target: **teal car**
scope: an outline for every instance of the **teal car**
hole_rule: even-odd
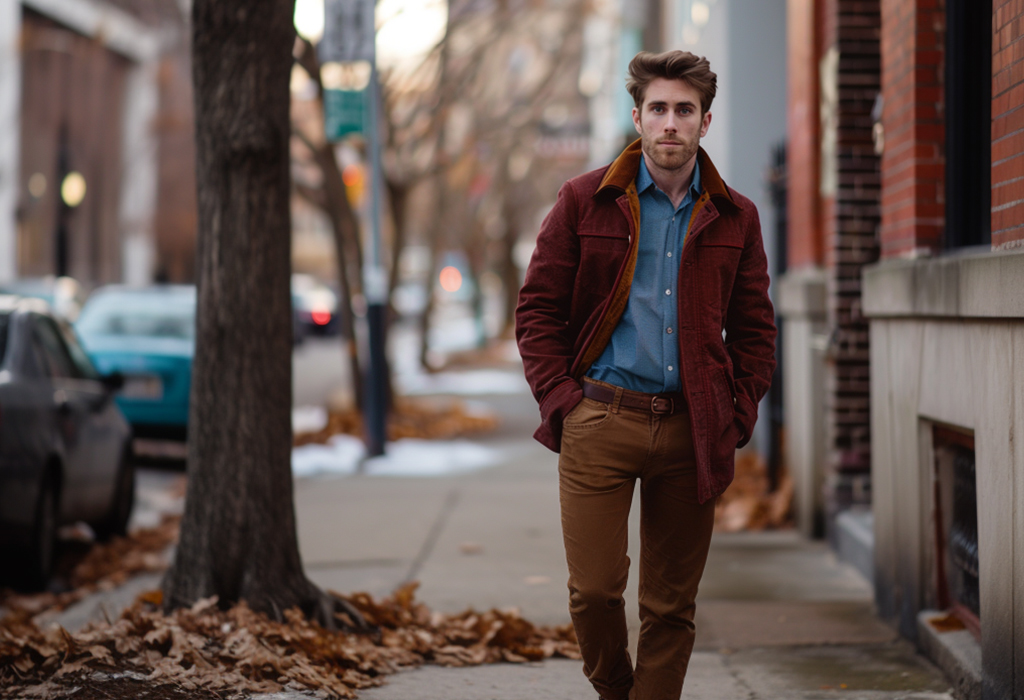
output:
[[[195,346],[196,289],[189,285],[165,285],[135,288],[114,285],[100,288],[91,295],[82,310],[75,328],[89,357],[101,374],[122,373],[125,382],[115,400],[132,427],[135,437],[162,439],[185,439],[187,429],[192,362]]]

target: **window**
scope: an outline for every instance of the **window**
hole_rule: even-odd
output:
[[[946,0],[945,124],[946,156],[945,172],[946,218],[945,244],[948,249],[990,244],[991,150],[991,83],[992,0]]]
[[[100,375],[82,347],[80,342],[74,331],[67,323],[61,321],[56,324],[61,337],[67,349],[76,372],[76,376],[91,379],[99,379]]]
[[[55,324],[51,319],[33,314],[32,319],[33,334],[43,357],[48,376],[66,378],[78,378],[82,376],[72,360]]]

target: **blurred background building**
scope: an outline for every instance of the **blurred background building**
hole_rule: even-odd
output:
[[[184,5],[173,0],[119,1],[65,0],[3,0],[0,4],[0,260],[0,279],[54,275],[72,275],[88,288],[111,282],[142,284],[155,278],[190,279],[195,225],[190,76]]]

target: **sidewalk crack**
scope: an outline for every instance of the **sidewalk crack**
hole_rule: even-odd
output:
[[[457,488],[453,488],[448,493],[420,549],[406,574],[396,588],[400,587],[414,580],[431,554],[451,514],[460,499],[460,492]]]
[[[758,696],[754,690],[745,681],[739,674],[739,670],[734,668],[731,662],[730,657],[726,655],[723,659],[723,663],[729,675],[734,681],[737,686],[745,691],[744,700],[759,700]]]

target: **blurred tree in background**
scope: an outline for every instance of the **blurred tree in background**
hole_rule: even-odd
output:
[[[401,280],[401,260],[411,244],[426,252],[426,307],[419,316],[421,365],[430,370],[427,350],[434,310],[436,274],[446,251],[462,251],[471,274],[478,347],[488,340],[483,324],[484,280],[496,282],[504,302],[499,335],[510,333],[521,274],[513,256],[521,231],[536,224],[534,213],[545,203],[553,201],[558,181],[575,172],[546,172],[544,145],[568,123],[586,133],[586,101],[577,90],[586,4],[580,0],[542,0],[535,2],[474,2],[454,0],[447,5],[445,29],[437,44],[417,60],[386,67],[382,73],[384,112],[383,134],[386,189],[386,228],[392,293]],[[325,213],[334,231],[344,328],[352,330],[360,296],[362,258],[359,219],[348,196],[336,147],[325,139],[322,119],[293,108],[293,169],[296,193]],[[316,100],[322,103],[323,91],[315,48],[307,39],[296,43],[296,63],[316,87]],[[354,342],[349,344],[352,376],[359,376]]]

